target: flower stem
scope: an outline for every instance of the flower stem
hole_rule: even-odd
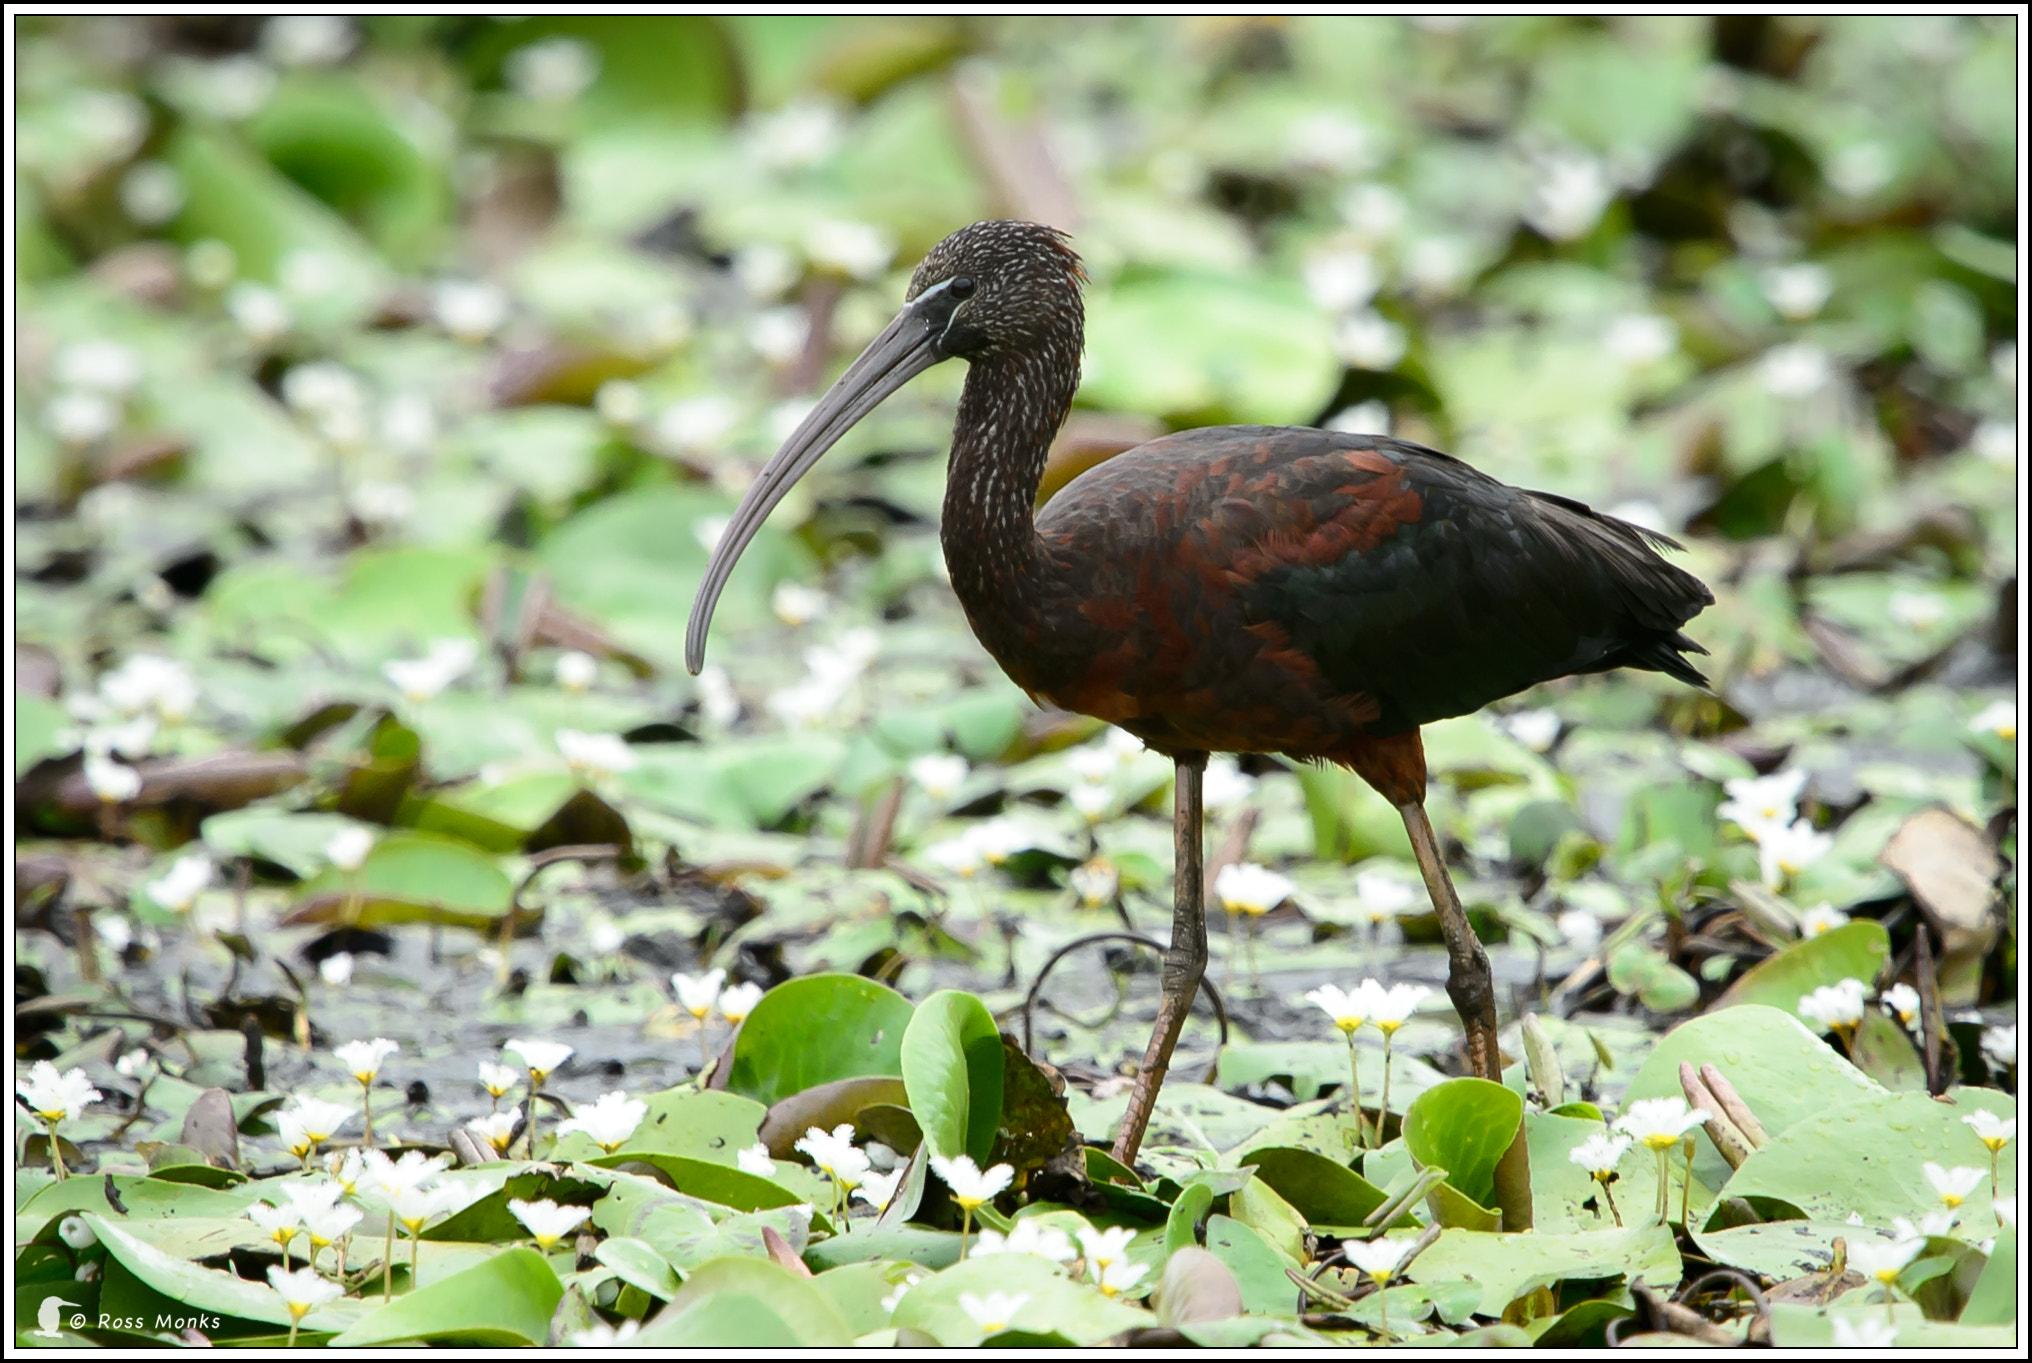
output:
[[[412,1252],[411,1257],[411,1289],[413,1293],[420,1287],[420,1279],[418,1267],[418,1260],[420,1252],[420,1234],[421,1228],[419,1224],[411,1233]]]
[[[1615,1204],[1610,1186],[1609,1180],[1605,1178],[1598,1178],[1605,1199],[1614,1219],[1617,1228],[1623,1228],[1623,1222],[1618,1209]]]
[[[52,1165],[56,1181],[61,1182],[67,1179],[68,1173],[62,1159],[60,1139],[57,1134],[57,1123],[53,1120],[45,1119],[48,1130],[49,1143]]]
[[[1668,1156],[1664,1147],[1658,1147],[1656,1151],[1657,1163],[1657,1179],[1658,1185],[1655,1212],[1661,1225],[1667,1224],[1669,1216],[1669,1179]]]
[[[698,1077],[699,1088],[704,1089],[711,1064],[710,1055],[707,1044],[707,1023],[704,1016],[700,1016],[698,1020],[701,1061]]]
[[[391,1207],[388,1214],[386,1236],[384,1247],[384,1299],[392,1299],[392,1250],[395,1232],[395,1214]]]
[[[372,1149],[375,1144],[371,1112],[371,1079],[362,1081],[363,1098],[364,1147]]]
[[[1385,1144],[1385,1129],[1389,1112],[1389,1100],[1391,1076],[1391,1055],[1394,1032],[1387,1029],[1384,1033],[1384,1072],[1380,1105],[1375,1125],[1376,1148],[1380,1149]]]
[[[1380,1278],[1375,1280],[1377,1284],[1377,1293],[1380,1327],[1382,1332],[1386,1335],[1390,1332],[1387,1321],[1387,1302],[1386,1291],[1388,1282],[1392,1274],[1387,1272]]]
[[[962,1235],[958,1259],[963,1262],[967,1256],[967,1239],[970,1226],[971,1209],[962,1205]]]
[[[1684,1176],[1682,1186],[1682,1227],[1690,1227],[1690,1189],[1696,1143],[1690,1135],[1682,1139],[1682,1146],[1686,1159]]]
[[[1351,1074],[1350,1108],[1355,1124],[1356,1149],[1361,1150],[1367,1148],[1365,1121],[1360,1092],[1358,1060],[1354,1032],[1349,1032],[1348,1039]]]
[[[1245,918],[1245,940],[1251,989],[1252,993],[1260,994],[1261,990],[1256,948],[1257,934],[1257,915],[1251,914]]]
[[[301,1319],[292,1308],[289,1334],[285,1347],[292,1349],[296,1346],[297,1336]]]

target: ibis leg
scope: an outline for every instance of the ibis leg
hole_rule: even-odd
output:
[[[1174,834],[1175,838],[1174,923],[1162,974],[1162,1000],[1155,1027],[1111,1153],[1124,1166],[1133,1166],[1175,1046],[1203,976],[1207,960],[1203,874],[1202,825],[1202,778],[1207,754],[1198,751],[1176,757]]]
[[[1501,1070],[1494,986],[1489,958],[1466,917],[1446,869],[1433,829],[1421,801],[1409,801],[1398,806],[1443,932],[1449,959],[1448,994],[1465,1027],[1467,1054],[1475,1076],[1501,1082]]]

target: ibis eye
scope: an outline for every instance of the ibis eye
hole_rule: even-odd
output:
[[[970,296],[974,291],[976,286],[974,278],[967,276],[957,276],[950,281],[949,290],[951,296],[963,299]]]

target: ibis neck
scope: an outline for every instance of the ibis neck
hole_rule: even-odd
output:
[[[952,583],[978,636],[1013,675],[1018,654],[1037,655],[1040,611],[1050,564],[1035,530],[1034,505],[1051,442],[1068,411],[1078,382],[1077,365],[1054,365],[1042,354],[1005,353],[972,361],[958,407],[940,532]]]

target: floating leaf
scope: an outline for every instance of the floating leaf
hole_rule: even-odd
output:
[[[1405,1146],[1420,1166],[1434,1166],[1448,1170],[1448,1182],[1458,1191],[1484,1207],[1495,1205],[1495,1170],[1519,1128],[1523,1113],[1522,1098],[1504,1086],[1480,1079],[1458,1078],[1440,1084],[1420,1095],[1406,1112],[1402,1129]]]
[[[943,990],[926,999],[916,1010],[902,1039],[901,1063],[910,1106],[933,1153],[949,1157],[965,1154],[984,1165],[994,1145],[1001,1112],[1003,1077],[1002,1039],[993,1019],[979,999],[961,991]]]
[[[744,1022],[735,1041],[727,1088],[768,1105],[818,1085],[864,1075],[902,1077],[902,1040],[914,1013],[912,1005],[898,993],[874,982],[852,975],[824,974],[794,979],[769,991]]]
[[[1881,923],[1868,919],[1852,921],[1810,938],[1791,943],[1747,971],[1712,1006],[1711,1011],[1743,1004],[1759,1004],[1787,1012],[1795,1011],[1800,998],[1844,978],[1857,978],[1872,986],[1890,957],[1889,936]]]

